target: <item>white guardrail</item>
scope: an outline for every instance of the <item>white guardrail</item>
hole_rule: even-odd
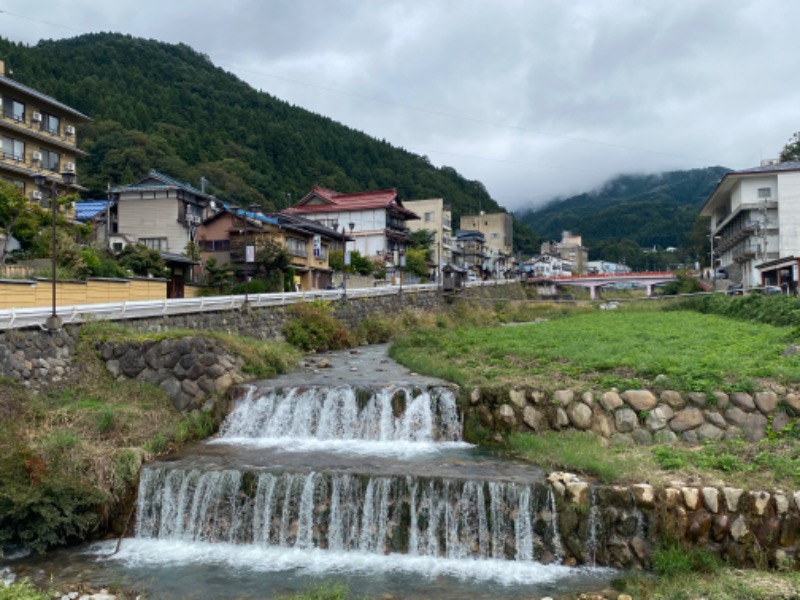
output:
[[[241,309],[246,301],[251,308],[286,305],[317,300],[332,301],[348,298],[361,298],[385,296],[414,291],[434,291],[439,287],[435,284],[398,285],[370,288],[362,288],[306,291],[302,292],[200,297],[187,299],[173,299],[64,306],[57,306],[57,313],[63,324],[73,324],[99,320],[119,320],[205,312]],[[52,312],[52,306],[46,307],[0,309],[0,330],[14,329],[43,325]],[[500,280],[464,284],[468,287],[490,286],[515,282]]]

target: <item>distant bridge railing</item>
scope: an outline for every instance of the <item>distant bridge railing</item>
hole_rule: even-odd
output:
[[[287,305],[317,300],[332,301],[348,298],[363,298],[387,296],[416,291],[435,291],[440,288],[435,284],[394,285],[371,288],[362,288],[276,293],[201,297],[186,299],[171,299],[90,304],[57,307],[57,313],[63,324],[74,324],[99,320],[119,320],[229,310],[240,310],[246,304],[252,308]],[[0,310],[0,330],[15,329],[27,327],[44,326],[46,319],[53,313],[51,307],[16,308]],[[493,281],[466,283],[467,288],[511,283],[516,281]]]

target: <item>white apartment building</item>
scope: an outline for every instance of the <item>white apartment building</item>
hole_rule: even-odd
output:
[[[710,245],[714,269],[724,269],[731,281],[743,284],[745,288],[767,285],[782,285],[796,293],[798,279],[798,262],[800,258],[800,162],[779,162],[768,159],[759,167],[726,173],[702,208],[701,215],[710,217]]]

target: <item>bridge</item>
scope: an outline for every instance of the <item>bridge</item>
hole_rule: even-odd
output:
[[[582,287],[590,289],[590,299],[595,300],[599,298],[598,289],[605,286],[621,283],[630,284],[637,284],[646,288],[647,297],[652,296],[654,286],[675,280],[676,278],[673,272],[665,271],[655,272],[635,272],[620,274],[596,274],[546,277],[528,279],[529,283],[541,285]]]

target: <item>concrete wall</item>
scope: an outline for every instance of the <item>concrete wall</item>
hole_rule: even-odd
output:
[[[166,279],[89,279],[85,281],[56,281],[56,303],[60,306],[67,306],[131,301],[162,300],[166,298]],[[34,280],[0,280],[0,309],[43,307],[52,306],[52,282],[46,279]],[[187,293],[186,297],[193,297]]]

